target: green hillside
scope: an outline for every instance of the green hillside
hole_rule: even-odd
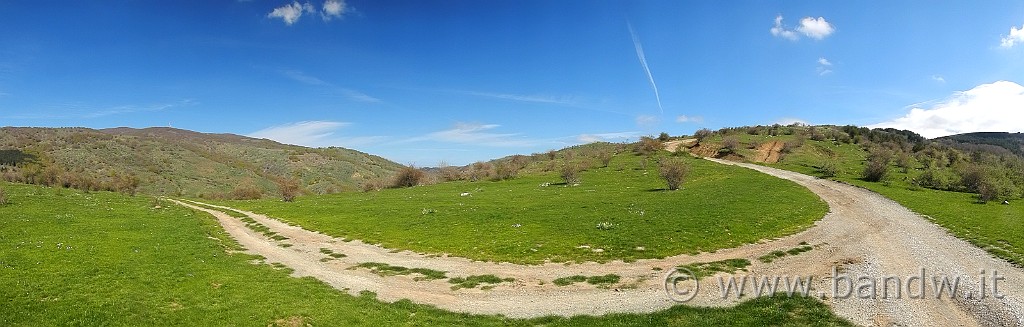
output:
[[[309,194],[322,194],[356,190],[363,181],[389,176],[400,166],[383,158],[344,148],[308,148],[230,134],[206,134],[170,128],[149,128],[143,129],[119,128],[100,130],[81,128],[26,128],[0,127],[0,172],[5,180],[46,185],[57,185],[89,190],[118,190],[151,194],[214,198],[232,197],[236,198],[274,195],[278,192],[277,180],[297,180],[302,191]]]
[[[959,237],[1017,265],[1024,265],[1024,226],[1020,220],[1024,213],[1021,197],[1024,192],[1024,159],[1002,147],[993,145],[999,139],[1007,140],[1016,134],[1002,133],[1005,138],[992,138],[992,132],[981,138],[976,134],[929,140],[908,131],[873,129],[850,126],[776,126],[735,127],[716,131],[705,131],[706,137],[689,151],[762,164],[853,184],[879,193],[927,217]],[[783,145],[776,148],[779,160],[775,162],[762,162],[767,145],[777,143]]]

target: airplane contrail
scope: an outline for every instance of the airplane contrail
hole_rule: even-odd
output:
[[[631,24],[632,23],[627,22],[627,25],[630,32],[632,38],[638,58],[642,66],[646,73],[650,83],[654,91],[660,112],[664,115],[664,111],[661,103],[660,96],[658,89],[652,74],[647,63],[643,50],[642,46],[636,33]]]

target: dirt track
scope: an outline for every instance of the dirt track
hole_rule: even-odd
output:
[[[554,315],[602,314],[612,312],[650,312],[676,305],[665,293],[664,274],[676,265],[745,257],[753,263],[743,275],[764,275],[813,276],[814,296],[822,292],[824,301],[839,315],[861,325],[936,326],[1024,326],[1024,272],[949,234],[939,227],[894,202],[867,190],[792,172],[754,165],[715,160],[720,163],[738,165],[797,182],[817,194],[829,204],[832,211],[808,230],[785,238],[692,256],[686,255],[627,263],[548,264],[532,266],[472,261],[464,258],[430,256],[407,252],[398,252],[357,241],[346,242],[315,232],[307,231],[264,216],[239,210],[290,239],[283,241],[273,241],[245,227],[244,223],[221,212],[202,208],[178,201],[182,205],[214,214],[229,234],[251,253],[263,255],[269,263],[279,262],[295,270],[295,276],[312,276],[351,294],[364,290],[376,292],[379,299],[386,301],[408,299],[453,311],[483,314],[501,314],[511,317],[531,317]],[[516,278],[515,282],[501,284],[492,290],[468,289],[453,291],[445,280],[414,281],[412,276],[381,277],[362,269],[346,269],[363,262],[380,262],[412,268],[416,267],[447,271],[449,277],[485,274]],[[895,288],[888,288],[889,298],[882,298],[882,278],[886,276],[907,277],[920,275],[923,267],[928,277],[959,275],[962,280],[955,300],[947,295],[937,299],[928,282],[924,299],[909,299],[905,289],[900,300],[895,298]],[[877,280],[879,287],[874,298],[835,298],[831,296],[833,267],[854,278],[864,276]],[[606,290],[582,283],[561,287],[550,283],[556,278],[574,275],[602,275],[611,273],[622,275],[622,283]],[[734,297],[722,299],[715,277],[702,280],[700,292],[687,305],[710,306],[729,306],[741,300]],[[978,277],[982,270],[1005,277],[997,284],[1003,299],[992,298],[992,280],[986,280],[987,299],[968,299],[968,293],[979,294]],[[765,264],[755,259],[769,252],[797,247],[802,241],[814,245],[814,250]],[[348,257],[324,262],[320,248],[328,248]],[[294,245],[285,249],[280,242]]]

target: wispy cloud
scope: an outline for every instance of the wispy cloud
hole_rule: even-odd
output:
[[[347,122],[323,121],[303,121],[273,126],[248,134],[249,137],[270,139],[281,143],[313,147],[323,147],[334,146],[351,147],[382,142],[387,137],[379,136],[342,136],[337,134],[338,131],[352,124]]]
[[[339,93],[349,99],[355,101],[369,103],[378,103],[382,102],[381,100],[356,90],[351,89],[338,86],[314,76],[305,73],[297,70],[284,70],[280,73],[288,78],[304,84],[329,88]]]
[[[577,104],[575,97],[565,96],[533,95],[510,94],[506,93],[478,92],[474,91],[463,91],[462,93],[475,96],[494,98],[498,99],[525,102],[551,104],[572,106]]]
[[[792,30],[786,28],[783,24],[783,15],[777,15],[774,21],[774,24],[770,31],[773,36],[780,37],[794,41],[798,40],[799,36]]]
[[[770,29],[770,33],[774,36],[796,41],[800,39],[800,35],[797,32],[815,40],[821,40],[833,34],[835,30],[834,26],[822,17],[815,18],[811,17],[806,17],[800,20],[800,25],[794,30],[783,25],[783,15],[777,15],[774,21],[773,27]]]
[[[832,73],[831,66],[832,68],[832,63],[825,58],[821,57],[817,60],[818,65],[817,67],[817,71],[820,76],[823,76]]]
[[[191,99],[184,99],[175,102],[151,104],[147,105],[123,105],[108,107],[102,107],[98,108],[93,106],[77,103],[68,103],[55,105],[50,108],[54,111],[59,111],[59,114],[38,113],[6,116],[7,119],[90,119],[122,114],[141,113],[150,113],[164,111],[178,107],[190,106],[197,103]],[[32,110],[36,112],[52,111],[44,109],[45,110]]]
[[[943,76],[939,75],[932,75],[931,78],[934,81],[940,83],[945,83],[946,81]]]
[[[1008,81],[998,81],[993,83],[980,85],[966,91],[958,92],[943,100],[926,102],[912,105],[910,111],[903,116],[892,120],[876,124],[868,127],[886,128],[887,127],[910,130],[929,138],[972,132],[1024,132],[1024,94],[1024,86]],[[928,105],[931,108],[921,108]]]
[[[681,123],[703,123],[704,119],[700,116],[693,116],[681,115],[676,118],[676,122]]]
[[[586,143],[601,142],[625,142],[637,139],[643,134],[637,131],[628,131],[626,132],[598,133],[594,134],[583,134],[576,136],[576,141]]]
[[[1011,48],[1017,44],[1024,43],[1024,23],[1020,28],[1011,25],[1009,34],[1001,38],[1001,47],[1006,48]]]
[[[402,142],[414,142],[429,141],[468,144],[483,146],[496,147],[528,147],[537,145],[539,141],[529,139],[524,137],[518,133],[496,133],[491,131],[500,127],[500,125],[494,124],[466,123],[457,123],[454,127],[405,140]]]
[[[657,125],[659,121],[658,117],[651,115],[640,115],[635,118],[636,124],[641,127],[652,127]]]
[[[627,22],[627,26],[631,35],[632,39],[638,59],[648,78],[650,84],[654,92],[660,112],[663,114],[664,112],[660,98],[660,94],[646,59],[640,40],[631,23]]]

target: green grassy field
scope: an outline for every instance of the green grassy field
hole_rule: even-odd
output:
[[[275,324],[369,326],[407,325],[412,326],[456,325],[481,326],[639,326],[662,325],[691,326],[849,326],[831,314],[827,307],[814,299],[777,297],[752,300],[733,308],[695,308],[680,306],[650,314],[616,314],[599,317],[549,318],[522,320],[452,313],[405,301],[389,304],[377,301],[372,295],[350,296],[311,278],[291,278],[287,270],[249,263],[256,257],[225,252],[239,247],[223,231],[212,216],[143,197],[130,197],[108,192],[83,193],[76,191],[0,183],[11,203],[0,207],[0,324],[7,326],[75,325],[217,325],[265,326]]]
[[[301,197],[292,203],[270,200],[221,202],[227,205],[264,214],[334,236],[381,244],[385,247],[435,254],[445,253],[479,260],[534,264],[549,260],[554,262],[628,260],[712,251],[794,233],[810,226],[827,212],[827,207],[816,195],[794,183],[742,168],[722,165],[686,156],[679,156],[692,167],[683,189],[667,192],[652,158],[643,170],[640,157],[630,154],[620,154],[605,168],[592,169],[583,173],[581,186],[565,186],[555,172],[530,174],[506,181],[457,182],[373,192]]]
[[[837,163],[839,172],[833,179],[845,182],[871,190],[891,199],[916,212],[927,216],[936,223],[948,229],[956,236],[963,239],[1019,266],[1024,265],[1024,207],[1017,201],[1009,205],[1003,205],[996,202],[978,203],[975,194],[912,187],[909,181],[918,176],[922,167],[915,163],[918,168],[909,170],[905,173],[892,164],[885,182],[868,182],[860,178],[865,166],[867,153],[857,145],[845,144],[837,145],[830,141],[812,141],[808,140],[803,147],[786,156],[782,162],[768,165],[816,176],[821,176],[817,168],[829,157]]]

